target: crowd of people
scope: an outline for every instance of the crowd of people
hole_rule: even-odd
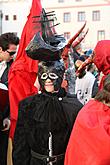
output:
[[[84,37],[75,41],[82,31],[86,24],[79,30],[77,34],[70,39],[68,44],[63,36],[59,35],[55,32],[54,26],[49,27],[48,13],[42,8],[40,0],[33,0],[31,9],[20,39],[19,39],[15,33],[9,32],[0,35],[0,119],[0,165],[54,165],[110,165],[110,114],[109,110],[110,106],[110,44],[110,40],[103,40],[98,42],[93,50],[89,49],[84,52],[81,46],[81,42]],[[32,18],[37,19],[35,22],[39,23],[35,29]]]

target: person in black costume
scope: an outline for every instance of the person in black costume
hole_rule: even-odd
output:
[[[24,100],[20,102],[19,109],[19,113],[17,125],[14,138],[13,157],[13,165],[36,165],[34,164],[40,165],[44,165],[53,162],[58,165],[64,165],[64,156],[66,148],[68,142],[72,127],[78,113],[82,106],[75,96],[68,96],[64,89],[61,88],[61,84],[63,79],[64,67],[61,61],[55,61],[53,62],[43,62],[39,63],[38,78],[42,88],[42,93],[29,97]]]
[[[10,124],[9,116],[10,112],[9,104],[8,87],[8,73],[11,65],[13,61],[13,57],[16,52],[17,46],[19,43],[19,39],[14,33],[8,32],[9,33],[5,33],[0,36],[0,165],[7,165],[7,155],[8,139]]]
[[[58,43],[55,47],[46,45],[46,50],[45,47],[45,41],[41,40],[39,34],[37,34],[30,43],[26,50],[29,49],[28,54],[32,58],[38,60],[41,58],[40,53],[42,54],[42,60],[38,66],[38,78],[41,88],[41,92],[38,94],[29,97],[21,101],[19,105],[19,111],[17,124],[14,137],[13,146],[13,165],[47,165],[47,164],[51,165],[55,164],[56,165],[64,165],[64,157],[66,148],[70,135],[74,122],[79,111],[82,107],[82,105],[77,99],[75,95],[71,95],[66,93],[65,89],[61,88],[61,86],[65,69],[63,61],[59,56],[62,50],[61,43],[62,38],[59,38],[60,46],[58,49]],[[46,59],[48,55],[48,61]]]

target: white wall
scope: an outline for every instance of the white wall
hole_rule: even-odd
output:
[[[20,38],[22,30],[27,19],[28,13],[29,15],[30,7],[30,3],[26,2],[18,2],[20,3],[15,2],[11,2],[9,3],[4,3],[0,4],[0,11],[1,9],[3,14],[2,25],[2,33],[9,32],[17,32],[17,33]],[[6,21],[5,19],[5,15],[9,15],[9,21]],[[13,19],[13,15],[17,15],[17,20],[14,21]]]
[[[65,32],[71,32],[71,37],[77,32],[84,23],[85,22],[77,22],[77,12],[80,11],[84,11],[86,12],[86,16],[87,24],[86,29],[89,28],[89,31],[85,39],[85,41],[83,45],[85,48],[88,47],[94,48],[97,42],[97,31],[100,30],[105,30],[106,34],[105,35],[105,39],[110,39],[110,1],[108,4],[107,0],[83,0],[79,2],[77,2],[74,0],[66,0],[62,3],[58,3],[58,0],[41,0],[42,4],[42,6],[47,10],[45,11],[50,11],[54,10],[56,14],[57,19],[56,23],[60,23],[60,25],[56,26],[56,29],[59,34],[63,34]],[[18,36],[20,37],[22,30],[27,19],[27,16],[29,13],[32,1],[30,0],[26,0],[20,1],[14,0],[10,3],[9,0],[6,1],[8,2],[1,2],[3,0],[0,0],[0,10],[2,10],[3,14],[2,25],[2,33],[10,31],[13,32],[17,32]],[[99,21],[93,22],[92,19],[92,11],[94,10],[100,10],[101,12],[101,20]],[[69,23],[64,23],[63,20],[63,13],[66,12],[71,12],[71,22]],[[9,21],[5,21],[5,15],[9,15]],[[13,22],[13,15],[17,15],[17,20]]]
[[[86,12],[86,16],[87,24],[86,29],[89,28],[89,31],[85,39],[85,43],[83,45],[85,48],[88,47],[94,48],[97,42],[97,31],[100,30],[105,30],[105,39],[110,39],[110,16],[109,18],[110,12],[110,0],[109,2],[106,0],[83,0],[79,2],[77,2],[74,0],[64,0],[64,2],[60,3],[58,3],[58,0],[42,0],[43,2],[44,7],[45,5],[46,11],[48,11],[55,10],[58,22],[59,22],[62,24],[58,27],[56,27],[58,33],[71,32],[71,38],[78,30],[83,24],[85,22],[78,22],[77,19],[77,12],[80,11],[84,11]],[[99,21],[92,21],[92,11],[94,11],[95,10],[100,10],[101,12],[101,20]],[[71,22],[67,23],[64,23],[63,20],[63,13],[65,12],[70,12],[71,14]]]

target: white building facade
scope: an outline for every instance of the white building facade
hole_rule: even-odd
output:
[[[43,4],[46,10],[46,11],[50,11],[54,10],[56,12],[57,20],[62,24],[57,27],[57,29],[58,33],[63,34],[68,38],[66,39],[68,39],[73,36],[84,23],[86,20],[87,22],[86,29],[89,28],[89,31],[83,43],[83,47],[86,48],[94,48],[95,44],[96,46],[97,41],[104,39],[110,39],[110,16],[109,18],[110,12],[110,0],[43,0]]]
[[[11,32],[15,32],[20,38],[22,30],[25,23],[30,10],[30,4],[28,0],[0,0],[0,33]]]
[[[86,48],[94,48],[98,40],[106,39],[110,39],[110,0],[41,0],[42,2],[43,7],[48,11],[55,11],[57,19],[56,23],[60,23],[60,25],[56,26],[56,31],[60,34],[64,34],[64,36],[68,39],[71,37],[81,28],[85,21],[87,21],[86,29],[89,28],[89,31],[83,42],[83,47]],[[15,32],[20,37],[22,30],[27,18],[27,16],[29,13],[30,8],[31,4],[31,0],[0,0],[0,34],[6,32]]]

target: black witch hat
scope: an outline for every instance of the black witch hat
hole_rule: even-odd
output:
[[[41,20],[36,22],[41,24],[41,31],[34,35],[33,39],[32,39],[26,48],[26,52],[29,57],[35,60],[46,61],[52,61],[59,60],[61,58],[61,54],[66,44],[66,40],[65,39],[62,35],[58,35],[55,31],[54,26],[58,25],[59,24],[54,25],[55,15],[53,11],[51,12],[46,13],[44,9],[43,8],[41,16],[36,16],[34,17],[38,17],[42,18],[40,19]],[[36,23],[35,21],[34,23]],[[50,18],[51,17],[53,18]]]

